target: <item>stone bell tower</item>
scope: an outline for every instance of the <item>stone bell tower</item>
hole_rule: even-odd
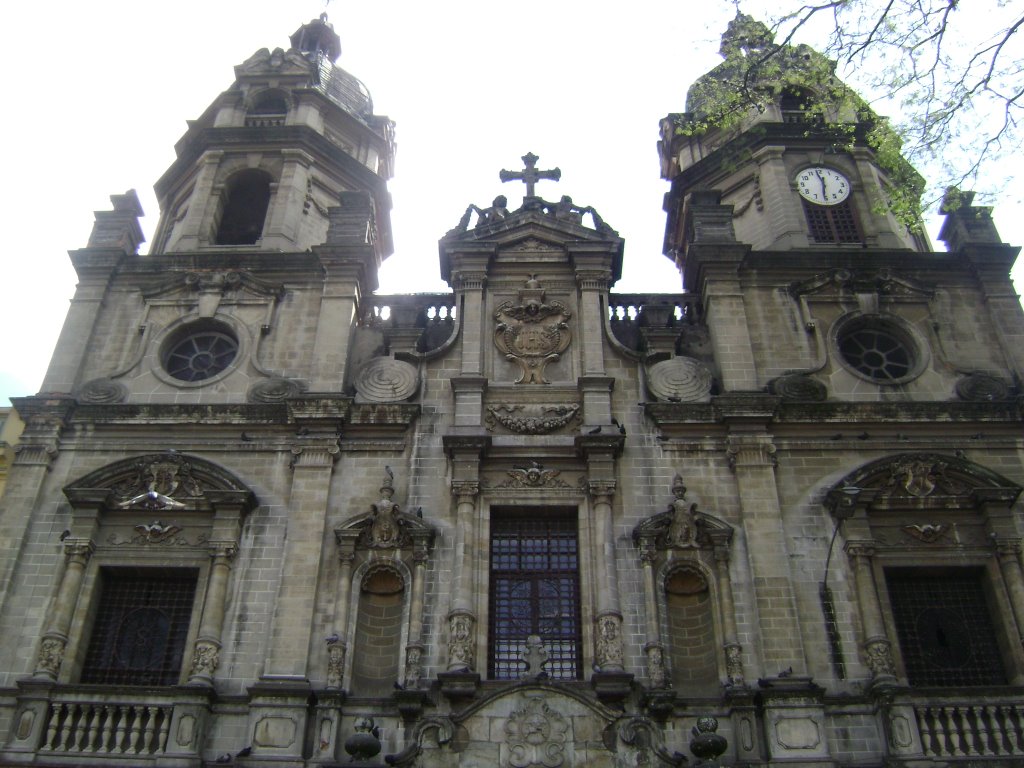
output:
[[[176,146],[177,159],[155,186],[162,213],[152,253],[167,253],[236,246],[281,251],[304,251],[324,241],[328,227],[328,211],[344,190],[369,192],[376,210],[374,237],[382,258],[392,253],[389,199],[386,186],[395,162],[394,122],[373,112],[372,98],[363,83],[334,63],[341,53],[339,37],[323,15],[293,32],[289,51],[261,49],[235,69],[236,79],[188,129]]]

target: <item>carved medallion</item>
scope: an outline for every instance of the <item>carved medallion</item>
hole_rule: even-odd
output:
[[[513,432],[521,434],[545,434],[564,427],[578,420],[580,406],[576,404],[566,405],[518,405],[487,406],[486,428],[493,431],[496,425],[500,425]]]
[[[823,384],[809,376],[798,374],[793,374],[780,377],[772,381],[769,386],[771,393],[791,401],[822,402],[827,399],[827,389]]]
[[[277,377],[259,380],[249,388],[247,395],[249,402],[266,403],[279,403],[304,391],[304,387],[298,381]]]
[[[1012,393],[1010,387],[1003,381],[995,377],[979,373],[973,373],[958,380],[955,385],[956,394],[965,401],[983,402],[1002,401],[1010,399]]]
[[[542,696],[535,696],[528,699],[524,707],[512,713],[505,726],[506,740],[502,764],[511,768],[557,768],[564,764],[568,725],[564,717],[550,708]]]
[[[494,339],[497,347],[507,359],[520,365],[522,374],[515,384],[533,384],[550,383],[544,376],[544,370],[547,364],[558,359],[570,343],[572,335],[567,322],[572,316],[570,311],[558,301],[545,301],[545,294],[535,276],[526,281],[526,287],[519,291],[519,304],[507,301],[500,305],[494,315],[497,325]]]
[[[419,388],[419,377],[416,368],[408,363],[388,357],[378,357],[366,364],[359,372],[354,382],[355,389],[363,401],[380,403],[401,402],[413,396]]]
[[[76,395],[77,400],[82,403],[95,404],[117,403],[125,400],[127,396],[127,388],[122,384],[106,378],[98,378],[85,383],[77,390]]]
[[[941,539],[948,530],[948,526],[944,524],[913,524],[900,527],[902,531],[909,536],[925,543],[933,543]]]
[[[704,364],[693,358],[678,356],[655,364],[648,369],[648,390],[659,401],[682,402],[706,402],[710,397],[713,381],[710,371]]]

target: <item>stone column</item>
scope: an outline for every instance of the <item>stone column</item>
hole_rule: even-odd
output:
[[[1015,621],[1017,639],[1024,640],[1024,594],[1024,575],[1020,564],[1021,543],[1020,539],[1012,538],[996,538],[994,542],[1001,571]]]
[[[457,509],[453,558],[452,607],[449,616],[448,671],[475,671],[476,617],[472,609],[474,593],[474,560],[476,529],[476,499],[480,485],[474,481],[452,481],[452,489],[457,498]]]
[[[646,641],[644,648],[647,664],[648,679],[652,688],[661,688],[667,686],[668,682],[665,664],[665,648],[660,635],[660,620],[658,606],[658,592],[654,568],[656,557],[656,551],[651,541],[644,541],[641,545],[641,558],[643,574],[646,623]]]
[[[473,259],[456,274],[454,288],[463,298],[460,310],[463,314],[460,323],[462,330],[462,343],[461,374],[466,375],[480,375],[483,369],[483,346],[485,335],[485,330],[493,327],[494,323],[484,318],[484,289],[487,278],[485,257],[481,262],[478,257]],[[479,426],[479,420],[474,426]]]
[[[856,593],[864,635],[863,645],[866,663],[872,674],[872,685],[882,682],[887,683],[895,682],[895,666],[892,654],[891,644],[885,632],[884,622],[875,584],[872,566],[872,559],[875,553],[873,542],[867,541],[849,541],[845,548],[853,567]]]
[[[306,681],[309,652],[324,541],[330,480],[339,449],[335,442],[319,445],[296,446],[293,450],[294,457],[292,488],[289,503],[289,516],[282,577],[276,602],[270,646],[264,670],[264,678]]]
[[[56,599],[51,609],[48,623],[39,648],[35,676],[56,680],[63,660],[68,638],[68,633],[80,591],[86,566],[95,548],[91,540],[69,540],[64,545],[66,563]]]
[[[340,567],[340,572],[335,605],[334,633],[338,639],[328,645],[327,689],[342,689],[346,657],[350,610],[352,595],[352,569],[355,556],[354,550],[356,541],[356,534],[343,537],[339,534],[338,539]]]
[[[612,517],[612,496],[617,488],[614,480],[592,480],[588,484],[593,503],[593,517],[595,525],[594,539],[598,546],[600,555],[597,562],[597,591],[595,623],[595,659],[602,672],[623,672],[623,646],[621,634],[622,615],[620,605],[615,545]]]
[[[736,623],[734,599],[730,573],[730,559],[727,547],[716,544],[714,551],[716,566],[716,576],[718,584],[718,596],[723,634],[723,648],[725,655],[727,675],[731,684],[744,685],[745,679],[742,657],[742,647],[739,642]]]
[[[210,553],[212,560],[197,640],[195,642],[189,683],[196,684],[212,685],[214,674],[219,664],[219,652],[222,646],[222,634],[225,615],[226,601],[231,571],[231,563],[237,552],[237,545],[233,542],[211,542]]]
[[[413,556],[414,565],[412,579],[412,588],[404,680],[404,684],[407,689],[417,689],[422,673],[422,658],[425,648],[422,642],[425,578],[426,565],[428,556],[426,542],[416,541]]]

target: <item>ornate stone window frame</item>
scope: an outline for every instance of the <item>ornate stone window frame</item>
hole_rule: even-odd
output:
[[[930,355],[928,343],[911,325],[899,316],[884,312],[865,312],[858,310],[846,314],[837,319],[832,325],[829,332],[829,348],[836,365],[859,379],[881,386],[892,386],[904,384],[916,379],[926,371],[930,362]],[[844,355],[841,348],[842,340],[849,334],[864,329],[874,329],[885,332],[898,339],[906,350],[910,359],[908,373],[895,378],[881,378],[869,375],[855,367]]]
[[[247,328],[229,315],[218,312],[210,317],[202,317],[196,314],[191,314],[174,321],[161,331],[153,341],[150,367],[154,375],[162,382],[176,388],[191,389],[208,386],[218,383],[240,369],[248,358],[251,341]],[[234,338],[237,344],[237,349],[232,360],[225,368],[209,378],[196,381],[186,381],[172,376],[166,368],[166,358],[172,347],[194,333],[202,333],[207,331],[226,333]]]
[[[888,595],[885,568],[925,568],[955,565],[981,568],[992,603],[993,619],[1008,680],[1015,685],[1024,684],[1024,650],[1019,643],[1024,622],[1024,573],[1020,560],[1021,543],[1015,523],[1015,506],[1022,487],[980,465],[957,457],[925,452],[900,454],[875,460],[846,475],[828,491],[823,502],[842,528],[849,565],[852,596],[860,615],[860,647],[862,659],[870,674],[870,685],[908,684]]]
[[[231,576],[231,562],[237,552],[243,519],[256,505],[255,494],[230,473],[204,459],[170,452],[132,457],[101,468],[66,486],[63,490],[72,508],[72,522],[64,540],[65,564],[56,599],[49,613],[39,652],[35,676],[68,684],[79,677],[98,605],[96,592],[102,568],[187,569],[197,571],[196,593],[180,681],[210,686],[219,662],[226,598]]]

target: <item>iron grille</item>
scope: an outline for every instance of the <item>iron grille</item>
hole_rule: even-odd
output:
[[[82,676],[82,683],[133,685],[174,685],[178,682],[194,600],[196,585],[196,573],[185,571],[159,571],[132,569],[104,569],[101,573],[101,591],[98,610]]]
[[[836,205],[830,206],[820,206],[804,201],[804,209],[812,241],[818,243],[862,243],[863,239],[856,221],[850,202],[846,200]]]
[[[913,686],[999,685],[1007,682],[984,592],[982,572],[971,569],[948,569],[942,572],[926,571],[887,571],[886,576],[892,610],[908,680]]]
[[[491,679],[517,679],[525,670],[525,663],[520,658],[529,635],[539,635],[549,656],[543,670],[553,679],[568,680],[581,679],[580,652],[582,645],[580,611],[577,525],[575,509],[525,513],[496,513],[491,522],[489,637],[488,673]]]

